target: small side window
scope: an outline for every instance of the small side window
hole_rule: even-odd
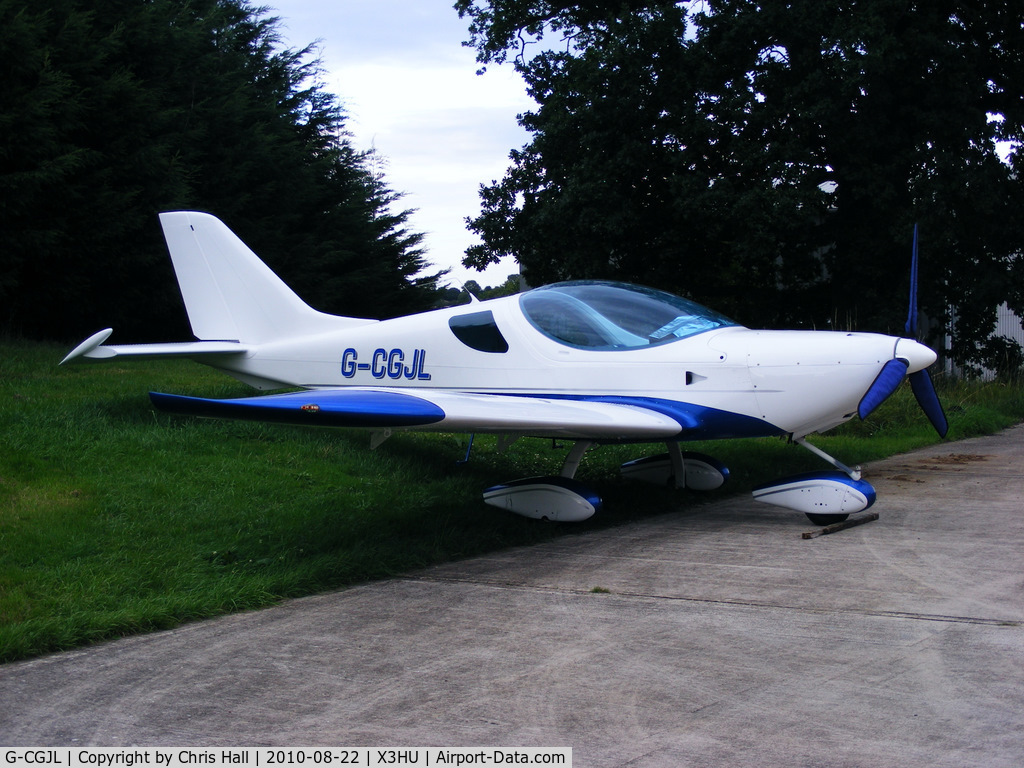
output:
[[[489,310],[464,315],[456,316],[449,319],[449,326],[456,337],[463,343],[476,350],[491,353],[503,353],[508,351],[509,347],[507,342],[496,325],[493,313]]]

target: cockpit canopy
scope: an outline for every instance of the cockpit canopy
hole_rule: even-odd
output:
[[[601,350],[625,350],[664,344],[717,328],[738,325],[722,315],[693,302],[663,291],[624,283],[597,281],[573,281],[553,284],[534,289],[521,295],[520,306],[525,316],[536,329],[553,340],[575,348]]]

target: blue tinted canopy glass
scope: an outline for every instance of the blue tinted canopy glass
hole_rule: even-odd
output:
[[[577,348],[608,350],[634,349],[671,342],[713,329],[738,325],[726,317],[693,302],[663,291],[629,284],[599,281],[576,281],[547,285],[520,295],[520,307],[530,323],[542,333],[558,342]]]

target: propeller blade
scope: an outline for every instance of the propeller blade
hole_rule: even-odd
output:
[[[886,363],[862,398],[858,406],[858,414],[862,421],[893,393],[899,386],[906,375],[909,365],[908,361],[901,358],[895,358]]]
[[[906,333],[911,337],[916,338],[917,328],[918,309],[917,298],[918,266],[918,227],[915,223],[914,228],[913,240],[909,306],[908,317],[905,326]]]
[[[948,421],[938,397],[932,380],[926,367],[909,375],[912,389],[917,401],[940,437],[945,438],[948,431]],[[918,327],[918,225],[914,224],[913,239],[909,307],[905,330],[910,338],[916,338]],[[860,403],[859,410],[862,420],[866,414],[864,410],[866,402],[876,388],[881,392],[883,386],[879,383],[891,363],[896,361],[890,361],[876,379]],[[871,407],[877,407],[891,391]]]
[[[940,437],[945,438],[948,431],[948,421],[938,397],[932,380],[926,368],[909,375],[913,393],[919,404]]]

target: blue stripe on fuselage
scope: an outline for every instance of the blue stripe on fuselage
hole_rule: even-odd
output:
[[[600,402],[638,407],[670,417],[680,423],[681,433],[677,438],[688,441],[777,436],[786,435],[786,431],[764,420],[742,414],[722,410],[706,406],[654,397],[618,395],[559,395],[539,394],[520,394],[524,397],[535,397],[590,402]]]

